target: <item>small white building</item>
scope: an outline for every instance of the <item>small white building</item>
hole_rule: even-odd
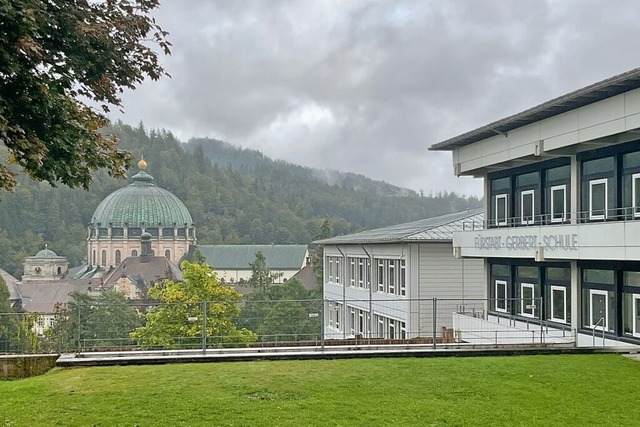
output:
[[[484,321],[509,320],[502,323],[505,332],[511,333],[527,324],[545,332],[540,338],[568,330],[578,346],[640,344],[640,67],[586,87],[434,145],[429,149],[452,151],[454,174],[483,178],[486,226],[484,230],[454,233],[454,247],[463,258],[484,261],[484,285],[491,301]],[[466,328],[479,329],[478,319],[475,325],[467,324]]]
[[[324,247],[324,282],[323,293],[325,302],[324,319],[325,338],[345,339],[354,337],[396,339],[431,337],[436,328],[439,337],[452,326],[452,312],[467,299],[485,299],[483,260],[470,260],[458,259],[453,256],[452,239],[454,231],[462,230],[466,223],[482,223],[482,209],[476,209],[368,231],[350,235],[334,237],[316,242]],[[442,299],[441,303],[434,304],[434,298]]]

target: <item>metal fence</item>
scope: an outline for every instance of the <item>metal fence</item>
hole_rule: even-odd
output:
[[[338,300],[280,300],[259,301],[246,299],[237,304],[214,301],[185,304],[121,304],[77,305],[52,313],[0,313],[0,353],[54,353],[96,351],[194,349],[300,346],[313,347],[367,345],[426,345],[431,347],[481,345],[573,345],[576,332],[567,324],[545,321],[540,299],[505,299],[500,301],[480,299],[397,299]]]

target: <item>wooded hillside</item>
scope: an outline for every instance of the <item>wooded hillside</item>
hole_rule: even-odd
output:
[[[137,159],[143,154],[149,165],[147,171],[155,177],[156,183],[177,195],[188,207],[197,226],[198,242],[202,244],[233,243],[278,244],[295,243],[309,243],[319,236],[321,223],[327,217],[330,221],[333,235],[345,234],[367,229],[415,220],[481,205],[476,197],[462,197],[454,193],[444,193],[422,197],[414,192],[353,174],[320,171],[270,159],[255,150],[245,150],[212,140],[199,139],[183,144],[167,131],[146,130],[141,126],[135,128],[118,123],[114,129],[120,139],[119,147],[132,152]],[[111,178],[105,173],[97,173],[90,191],[74,190],[64,187],[55,188],[20,177],[16,193],[0,193],[0,267],[20,278],[24,257],[34,254],[48,243],[50,249],[69,258],[70,265],[78,265],[85,256],[86,226],[99,202],[114,190],[128,184],[124,181]],[[329,185],[326,175],[334,177],[335,184]]]

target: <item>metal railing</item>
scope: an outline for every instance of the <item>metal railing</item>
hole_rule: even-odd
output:
[[[0,353],[23,353],[143,350],[195,350],[206,352],[211,349],[239,348],[269,348],[279,346],[323,348],[327,346],[369,346],[418,345],[436,348],[452,346],[511,345],[575,345],[576,333],[569,325],[545,319],[543,301],[539,298],[495,300],[487,299],[451,299],[441,298],[413,299],[400,297],[372,299],[253,301],[246,299],[236,304],[213,301],[185,304],[138,304],[132,303],[97,307],[80,305],[51,314],[23,313],[0,313]]]

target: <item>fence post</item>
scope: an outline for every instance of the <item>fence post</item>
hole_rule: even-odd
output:
[[[206,354],[207,348],[207,301],[203,301],[203,305],[202,309],[203,313],[203,322],[202,341],[202,348],[203,354]]]
[[[433,322],[432,327],[433,345],[433,349],[436,349],[436,336],[437,332],[436,332],[437,312],[437,297],[433,297]]]
[[[321,307],[321,350],[324,350],[325,344],[325,312],[326,314],[325,304],[327,303],[325,299],[323,297]]]
[[[76,353],[80,353],[81,351],[81,347],[80,326],[80,321],[81,323],[80,315],[81,311],[80,308],[80,304],[76,304],[77,310],[77,328],[76,332],[77,336],[77,348]]]

